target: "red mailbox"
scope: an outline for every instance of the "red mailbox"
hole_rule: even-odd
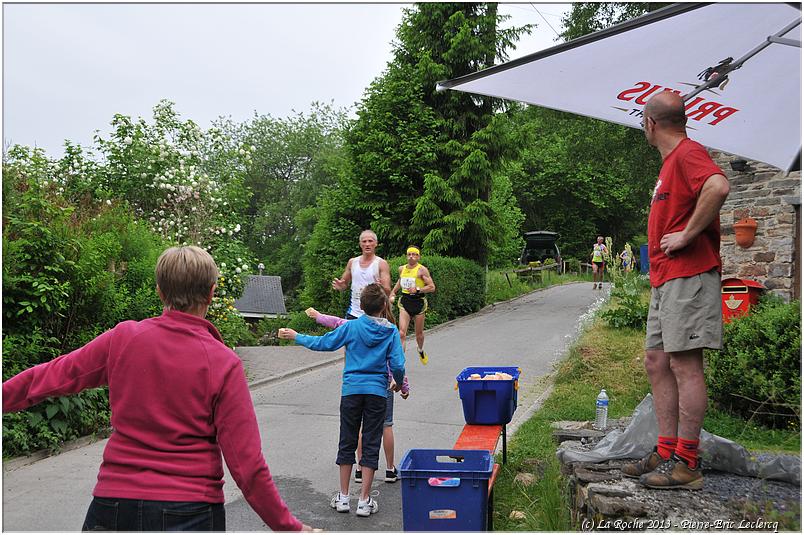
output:
[[[721,287],[722,295],[722,313],[724,321],[728,323],[732,317],[748,313],[751,306],[758,303],[760,295],[766,289],[761,283],[752,280],[735,278],[722,279]]]

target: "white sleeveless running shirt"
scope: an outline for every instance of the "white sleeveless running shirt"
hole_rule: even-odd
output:
[[[376,256],[370,265],[364,269],[360,267],[360,261],[362,255],[352,259],[351,268],[351,301],[348,313],[356,317],[364,316],[364,312],[360,306],[360,294],[364,287],[379,280],[379,266],[380,258]]]

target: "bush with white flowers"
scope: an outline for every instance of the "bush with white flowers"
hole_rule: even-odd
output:
[[[153,121],[116,114],[111,123],[112,129],[109,137],[96,133],[92,149],[88,150],[66,141],[64,156],[57,160],[48,159],[41,149],[13,146],[7,154],[3,165],[37,181],[45,192],[75,206],[77,214],[95,214],[103,206],[128,206],[134,214],[167,242],[179,245],[197,245],[208,250],[221,268],[221,277],[215,299],[235,300],[242,293],[244,277],[252,272],[256,263],[241,238],[241,222],[239,218],[248,204],[249,193],[243,182],[257,147],[236,141],[215,126],[204,132],[191,120],[181,120],[172,103],[163,99],[153,108]],[[216,314],[211,314],[210,320],[216,322]]]

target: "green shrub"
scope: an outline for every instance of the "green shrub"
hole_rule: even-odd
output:
[[[3,362],[2,371],[4,381],[32,366],[39,363],[48,361],[60,355],[59,339],[45,334],[41,328],[35,328],[29,332],[20,332],[3,336],[2,343]]]
[[[246,321],[234,307],[234,300],[231,298],[220,298],[213,301],[207,314],[207,318],[218,330],[226,345],[232,348],[239,346],[249,346],[256,345],[257,339],[251,331]]]
[[[466,259],[433,255],[425,255],[420,262],[427,267],[436,285],[436,293],[427,294],[428,308],[426,315],[426,325],[433,325],[433,319],[437,318],[439,323],[476,312],[485,305],[485,274],[483,268],[476,263]],[[391,285],[395,284],[399,277],[399,266],[407,262],[406,257],[400,256],[387,259],[391,270]]]
[[[106,388],[88,389],[76,395],[48,399],[25,411],[3,415],[3,457],[7,458],[27,454],[40,449],[57,450],[63,442],[97,432],[108,427],[110,415],[108,400],[108,392]]]
[[[611,295],[614,300],[615,305],[600,315],[610,327],[618,329],[623,328],[646,329],[648,310],[648,304],[645,299],[646,289],[649,285],[644,277],[632,273],[618,277]]]
[[[566,258],[566,271],[572,273],[581,273],[581,263],[579,259],[575,258]]]
[[[487,281],[486,304],[491,304],[510,299],[529,292],[535,288],[529,279],[521,278],[509,270],[506,277],[506,270],[500,271],[495,270],[489,272],[487,276]]]
[[[719,408],[755,422],[777,428],[800,428],[801,382],[801,325],[801,305],[798,300],[787,304],[771,299],[764,299],[747,315],[734,319],[724,326],[724,346],[722,351],[707,351],[707,362],[706,375],[710,398]]]
[[[158,313],[162,310],[155,291],[154,268],[156,259],[164,248],[164,243],[143,224],[138,222],[125,206],[100,203],[77,207],[71,204],[62,196],[32,180],[18,183],[14,197],[4,201],[9,211],[3,229],[3,298],[4,302],[3,343],[3,378],[7,379],[24,370],[74,350],[124,319],[140,320]],[[60,443],[107,427],[109,414],[106,390],[100,389],[44,402],[28,410],[3,417],[3,456],[23,454],[39,448],[56,449]]]

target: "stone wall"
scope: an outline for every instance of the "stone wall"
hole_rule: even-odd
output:
[[[730,183],[731,191],[721,211],[721,255],[723,262],[723,278],[736,277],[755,280],[762,283],[771,291],[788,301],[794,297],[794,275],[801,267],[795,263],[796,233],[796,210],[801,204],[801,171],[787,173],[761,162],[748,161],[746,170],[740,172],[732,170],[730,162],[738,157],[725,153],[711,151],[712,157],[725,173]],[[755,241],[748,249],[736,245],[733,224],[746,217],[750,217],[758,221]]]
[[[600,462],[562,462],[561,471],[566,478],[573,524],[582,531],[679,532],[727,531],[734,532],[742,530],[775,532],[800,530],[801,508],[801,488],[799,484],[743,476],[707,469],[704,460],[704,488],[700,491],[651,489],[641,485],[638,480],[623,477],[621,468],[629,459],[613,459]],[[591,422],[553,422],[553,437],[560,449],[588,451],[594,448],[605,434],[591,429]],[[623,432],[631,418],[610,421],[606,433]]]

